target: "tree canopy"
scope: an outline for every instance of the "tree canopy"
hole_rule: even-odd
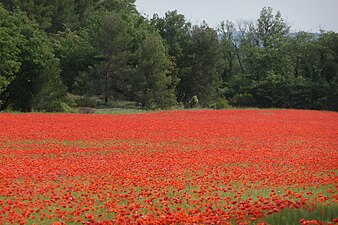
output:
[[[219,29],[212,28],[205,22],[194,25],[177,11],[168,11],[162,18],[155,14],[150,18],[140,14],[135,7],[135,0],[53,0],[49,1],[33,0],[0,0],[0,110],[37,111],[63,111],[83,105],[109,107],[112,102],[120,100],[135,102],[144,108],[152,109],[179,106],[190,107],[193,100],[195,106],[220,108],[229,104],[236,107],[269,107],[338,110],[338,34],[334,32],[309,33],[305,32],[290,33],[291,28],[278,10],[275,14],[272,8],[262,8],[257,21],[242,21],[237,24],[230,21],[220,22]],[[87,99],[96,99],[94,104],[83,103]]]
[[[60,80],[59,71],[59,61],[53,53],[53,49],[47,36],[43,31],[39,30],[37,26],[29,20],[25,13],[19,10],[14,10],[12,13],[7,11],[0,5],[0,19],[1,23],[0,32],[2,34],[0,37],[1,48],[0,52],[1,56],[0,71],[0,84],[1,108],[5,108],[10,107],[14,110],[23,111],[30,111],[35,108],[39,111],[42,104],[48,108],[50,104],[54,104],[56,108],[54,110],[59,111],[61,106],[57,102],[61,101],[62,92],[65,90]],[[40,94],[50,95],[47,103],[45,97]]]

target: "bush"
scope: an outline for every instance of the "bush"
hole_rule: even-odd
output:
[[[60,105],[62,112],[67,113],[77,113],[78,111],[70,106],[66,103],[62,102],[61,104],[60,102]]]
[[[142,105],[142,104],[132,101],[116,100],[114,100],[109,102],[108,107],[113,108],[131,109],[141,109]]]
[[[196,95],[194,96],[190,99],[189,104],[190,108],[194,108],[198,107],[199,100],[198,99]]]
[[[80,112],[78,113],[87,114],[94,114],[95,113],[95,109],[88,107],[80,107],[78,111]]]
[[[228,100],[225,98],[221,98],[215,103],[210,105],[209,107],[213,109],[226,109],[230,107]]]
[[[184,109],[185,107],[184,103],[183,102],[179,102],[173,107],[171,108],[174,109]]]
[[[102,104],[102,100],[95,96],[90,96],[92,97],[86,96],[82,96],[75,99],[74,98],[77,107],[84,107],[95,108]]]
[[[255,100],[253,96],[250,94],[245,93],[241,94],[238,94],[233,97],[233,99],[231,99],[231,105],[243,107],[251,107],[255,106]]]
[[[225,98],[220,98],[217,103],[216,105],[217,109],[225,109],[229,108],[230,105],[229,104],[228,100]]]

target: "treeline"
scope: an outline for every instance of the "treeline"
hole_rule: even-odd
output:
[[[236,24],[229,21],[222,22],[218,30],[210,27],[206,22],[194,26],[176,11],[168,11],[163,18],[155,15],[151,18],[144,17],[137,11],[134,0],[52,0],[48,1],[32,0],[0,0],[0,109],[22,111],[71,111],[72,107],[85,106],[97,106],[96,102],[106,106],[117,100],[132,101],[147,109],[168,108],[175,106],[224,108],[230,105],[237,107],[269,107],[338,110],[338,34],[333,32],[323,32],[316,34],[304,32],[290,33],[290,28],[278,11],[275,15],[271,8],[263,8],[257,22],[243,21]]]

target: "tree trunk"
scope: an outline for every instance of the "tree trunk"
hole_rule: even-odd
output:
[[[104,93],[104,100],[105,104],[107,104],[109,99],[109,80],[111,69],[110,70],[110,65],[108,65],[108,66],[105,78],[105,82],[104,86],[105,84]]]

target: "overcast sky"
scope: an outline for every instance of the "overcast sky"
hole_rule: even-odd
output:
[[[320,28],[328,31],[332,30],[338,33],[338,0],[136,0],[137,9],[141,12],[151,17],[155,13],[162,17],[165,12],[177,9],[179,13],[185,15],[186,19],[194,24],[198,24],[205,20],[211,27],[217,27],[222,20],[229,20],[235,22],[242,19],[249,20],[255,20],[259,17],[259,13],[263,7],[272,7],[275,13],[279,10],[290,26],[292,31],[300,31],[318,32]]]

